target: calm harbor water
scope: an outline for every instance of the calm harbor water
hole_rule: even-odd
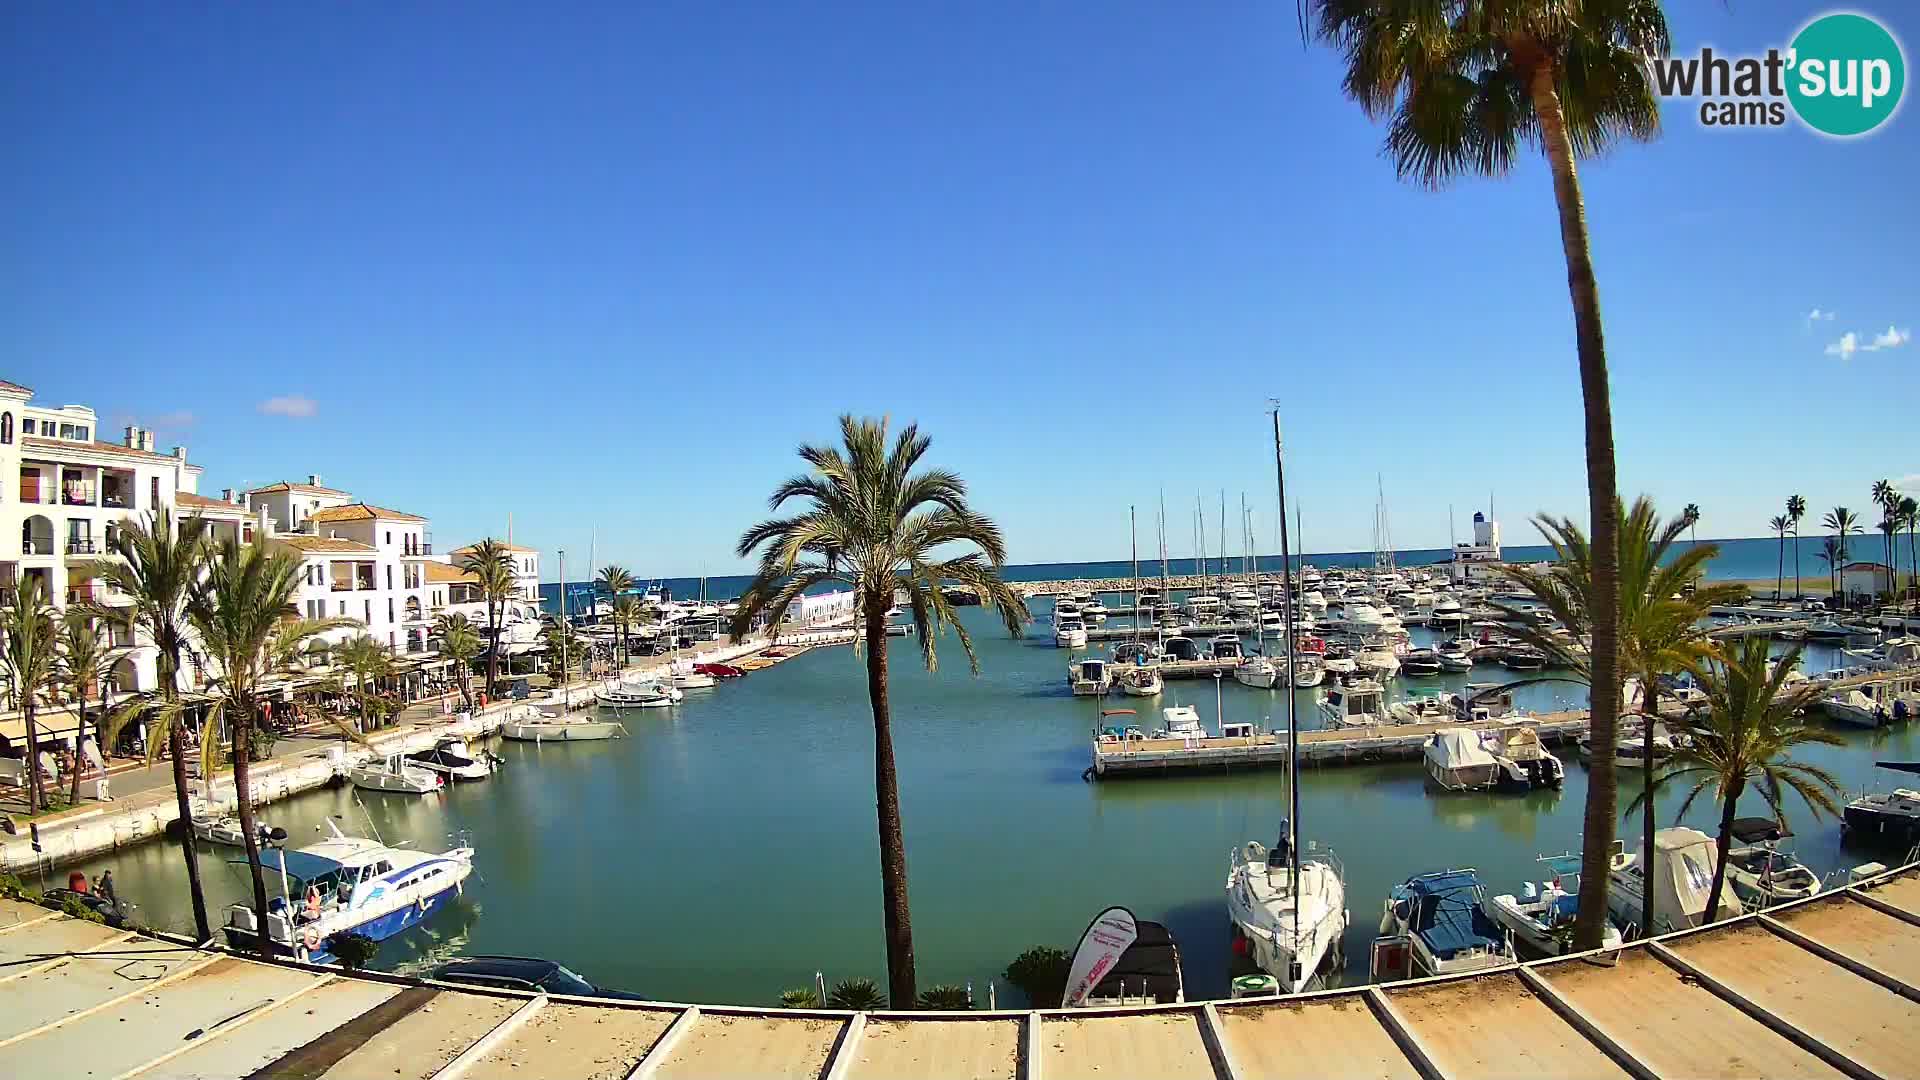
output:
[[[269,808],[262,816],[308,844],[326,815],[341,814],[343,827],[434,848],[464,830],[478,850],[478,872],[461,903],[382,951],[378,966],[411,971],[460,951],[556,958],[597,982],[675,1001],[772,1003],[782,988],[809,983],[816,968],[833,978],[884,975],[872,790],[871,725],[859,660],[848,649],[832,647],[709,690],[690,691],[681,707],[627,714],[627,740],[557,746],[500,743],[509,766],[495,778],[425,798],[324,790]],[[1066,651],[1051,647],[1044,618],[1012,641],[980,609],[962,609],[979,646],[982,672],[973,678],[952,635],[939,639],[940,670],[921,671],[915,639],[892,639],[894,713],[921,984],[972,981],[978,993],[1021,950],[1039,943],[1069,948],[1095,912],[1116,902],[1171,926],[1182,949],[1190,997],[1225,996],[1229,955],[1223,888],[1228,850],[1249,838],[1272,842],[1287,799],[1280,772],[1083,783],[1096,705],[1065,690]],[[1345,943],[1348,979],[1364,980],[1367,947],[1387,888],[1415,872],[1474,865],[1497,892],[1542,875],[1534,857],[1577,849],[1586,772],[1569,758],[1566,789],[1523,796],[1429,793],[1417,763],[1307,771],[1302,784],[1306,835],[1344,858],[1353,924]],[[155,925],[189,928],[183,869],[173,844],[154,844],[81,864],[92,875],[106,868]],[[1846,731],[1847,746],[1807,752],[1857,790],[1874,782],[1872,761],[1920,755],[1920,737],[1909,727],[1884,735]],[[1798,802],[1788,805],[1800,855],[1822,875],[1877,856],[1839,848],[1837,821],[1814,822]],[[1225,681],[1219,692],[1226,718],[1284,724],[1283,697]],[[212,900],[222,907],[246,892],[244,869],[224,865],[234,851],[203,855]],[[1214,683],[1172,682],[1158,705],[1192,703],[1214,725]],[[1528,688],[1523,704],[1536,712],[1580,703],[1585,690],[1571,685]],[[1460,678],[1396,681],[1393,691],[1460,685]],[[1710,831],[1715,814],[1702,803],[1689,822]],[[1659,821],[1668,824],[1677,798],[1664,802]]]

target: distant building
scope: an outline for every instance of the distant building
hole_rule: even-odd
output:
[[[1476,511],[1473,517],[1473,538],[1471,542],[1455,542],[1451,552],[1450,579],[1457,584],[1462,584],[1475,580],[1476,576],[1482,578],[1502,560],[1499,524],[1485,514]]]
[[[540,552],[536,549],[521,546],[508,542],[497,541],[509,556],[513,569],[517,597],[537,607],[540,603]],[[457,565],[470,554],[475,545],[470,544],[449,553],[449,561]]]
[[[1896,576],[1895,572],[1891,567],[1877,562],[1855,561],[1843,565],[1840,574],[1840,586],[1842,594],[1848,596],[1860,595],[1870,597],[1892,593]]]
[[[359,501],[346,492],[321,486],[319,475],[310,475],[307,483],[278,483],[246,492],[247,507],[256,515],[256,527],[272,545],[296,553],[302,562],[300,585],[293,601],[306,618],[347,618],[359,621],[365,628],[326,634],[333,642],[364,633],[397,654],[426,653],[432,620],[425,567],[432,559],[431,534],[427,518]]]

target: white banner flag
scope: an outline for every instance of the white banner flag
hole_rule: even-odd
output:
[[[1084,1004],[1094,989],[1113,968],[1122,954],[1134,943],[1138,935],[1135,916],[1128,908],[1112,907],[1098,915],[1086,930],[1074,954],[1063,1002],[1064,1007],[1077,1007]]]

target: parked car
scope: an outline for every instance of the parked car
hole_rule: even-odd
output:
[[[441,981],[485,987],[624,1000],[644,1000],[641,996],[617,990],[600,988],[556,962],[536,958],[485,955],[459,958],[434,970],[429,977]]]

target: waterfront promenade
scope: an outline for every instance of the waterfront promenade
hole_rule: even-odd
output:
[[[971,1076],[1012,1078],[1183,1077],[1243,1080],[1301,1077],[1899,1077],[1920,1061],[1920,864],[1804,902],[1604,952],[1476,974],[1277,998],[1079,1011],[859,1013],[597,1000],[478,989],[287,963],[266,964],[183,942],[117,931],[16,901],[0,901],[0,1066],[9,1076],[399,1078],[403,1080],[532,1077],[572,1080],[707,1076],[870,1078]]]
[[[443,735],[473,737],[494,732],[513,708],[559,709],[569,693],[578,700],[607,679],[578,679],[533,702],[498,701],[472,714],[447,711],[459,698],[438,697],[407,706],[390,725],[366,736],[367,746],[357,746],[320,724],[279,740],[274,757],[253,765],[250,781],[255,806],[263,806],[328,784],[353,764],[428,749]],[[0,838],[0,869],[25,875],[163,836],[179,818],[170,764],[164,761],[121,767],[109,771],[110,799],[37,819],[39,851],[35,851],[32,830],[21,824],[17,835]],[[694,658],[724,664],[768,649],[769,641],[754,636],[735,646],[718,642],[647,658],[629,666],[621,677],[664,677],[673,661]],[[210,780],[192,780],[197,815],[219,816],[238,807],[231,770],[224,769]]]

